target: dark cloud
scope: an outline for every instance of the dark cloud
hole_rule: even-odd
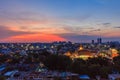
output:
[[[119,36],[117,37],[103,37],[103,41],[116,41],[120,42],[120,37]]]
[[[100,37],[101,36],[91,35],[82,35],[71,33],[67,33],[69,34],[64,34],[58,35],[64,38],[69,41],[78,42],[91,42],[91,40],[98,40],[96,39]],[[110,41],[120,41],[120,37],[103,37],[102,36],[103,42]]]
[[[116,27],[114,28],[120,28],[120,26]]]
[[[68,41],[79,42],[89,42],[93,39],[99,38],[97,37],[99,36],[94,36],[86,35],[82,35],[69,33],[67,34],[61,34],[60,36],[68,40]]]
[[[82,15],[81,16],[79,15],[80,16],[76,15],[72,16],[74,15],[64,16],[60,16],[59,18],[60,20],[71,21],[76,22],[80,22],[84,21],[88,19],[93,15],[91,14],[86,14]]]
[[[90,34],[93,32],[98,32],[102,30],[100,29],[96,29],[93,27],[82,26],[78,26],[66,25],[62,25],[62,28],[70,32],[70,33],[83,34],[85,35]]]
[[[0,21],[4,21],[8,22],[6,21],[11,22],[20,23],[27,22],[25,23],[29,22],[36,22],[40,23],[43,22],[41,23],[45,22],[44,23],[48,21],[49,18],[44,14],[34,12],[26,11],[17,11],[19,12],[15,11],[6,11],[2,10],[4,11],[0,11],[0,19],[1,17]],[[38,17],[39,17],[39,18],[38,19]],[[30,23],[28,23],[28,24],[29,24]]]
[[[100,31],[101,31],[101,29],[96,29],[89,31],[91,32],[95,31],[93,32]]]
[[[34,34],[31,32],[19,31],[14,31],[9,28],[10,27],[0,25],[0,36],[1,40],[3,38],[8,38],[8,37],[20,35],[25,34]]]
[[[47,27],[32,27],[24,26],[20,26],[20,29],[25,30],[30,30],[28,29],[37,30],[48,29]]]
[[[91,29],[87,31],[83,31],[82,34],[86,34],[84,35],[90,34],[94,32],[98,32],[102,30],[100,29],[93,29],[95,28]]]
[[[111,23],[101,23],[104,25],[111,25]]]
[[[63,28],[65,30],[72,32],[78,32],[86,30],[90,30],[95,29],[93,27],[81,26],[69,25],[67,25],[63,24],[65,25],[60,25],[62,29]]]
[[[20,29],[28,29],[28,27],[26,26],[21,26]]]
[[[112,24],[108,22],[104,23],[100,23],[96,25],[106,27],[111,27]]]

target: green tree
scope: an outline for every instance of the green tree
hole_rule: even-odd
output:
[[[108,77],[108,74],[112,73],[112,68],[109,66],[104,66],[100,68],[100,73],[101,77],[106,78]]]
[[[0,80],[5,80],[7,79],[3,76],[0,76]]]
[[[83,74],[87,74],[88,72],[87,73],[88,69],[88,65],[87,67],[86,61],[85,61],[82,59],[74,59],[73,64],[72,62],[70,71],[76,73]]]
[[[89,75],[94,78],[95,78],[96,75],[100,75],[100,70],[101,66],[98,64],[92,64],[88,66],[88,75]]]
[[[92,64],[98,64],[102,66],[108,66],[110,64],[110,60],[104,57],[95,57],[93,58],[89,58],[87,61],[87,63],[91,65]]]
[[[0,64],[7,62],[5,61],[10,57],[8,55],[1,55],[0,58]]]
[[[61,55],[51,55],[47,57],[44,63],[46,67],[47,66],[49,69],[53,70],[57,70],[62,71],[68,70],[72,61],[69,57]]]
[[[120,56],[115,57],[113,59],[113,63],[117,65],[120,65]]]

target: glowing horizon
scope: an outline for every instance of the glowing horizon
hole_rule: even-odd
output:
[[[42,42],[61,41],[68,41],[79,42],[83,41],[88,42],[98,37],[102,37],[106,41],[120,41],[120,32],[119,34],[120,28],[120,22],[119,24],[120,18],[119,14],[120,12],[119,8],[120,6],[120,1],[114,0],[60,0],[32,0],[11,0],[13,1],[7,0],[1,0],[0,5],[0,33],[0,42],[27,42],[27,41],[31,42],[35,41],[36,42]]]

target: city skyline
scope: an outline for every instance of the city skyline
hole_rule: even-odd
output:
[[[119,17],[120,11],[120,1],[118,0],[1,0],[0,3],[0,33],[1,31],[0,38],[0,42],[45,42],[60,41],[64,41],[83,42],[91,42],[91,40],[95,40],[100,37],[105,41],[120,41],[120,32],[119,34],[120,29],[120,25],[119,20],[120,22],[120,15]]]

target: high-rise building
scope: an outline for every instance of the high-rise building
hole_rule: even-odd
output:
[[[97,38],[97,43],[100,44],[102,43],[102,38]]]
[[[99,43],[102,43],[102,38],[99,38]]]
[[[92,42],[93,45],[95,43],[93,39]]]

